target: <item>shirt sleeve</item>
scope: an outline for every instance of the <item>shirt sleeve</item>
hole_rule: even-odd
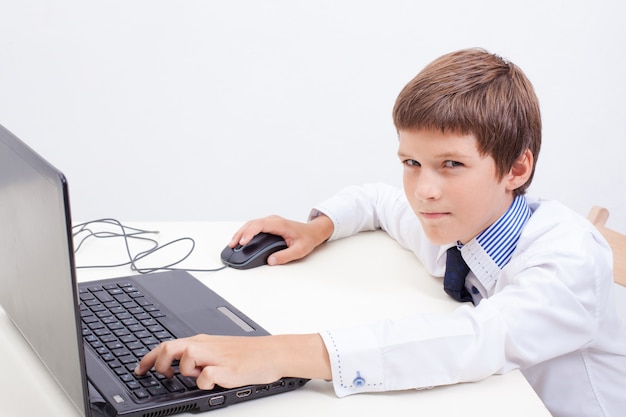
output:
[[[448,315],[417,314],[395,321],[388,320],[367,326],[330,330],[321,334],[328,349],[331,362],[335,392],[340,397],[361,392],[415,389],[479,380],[504,370],[503,363],[504,350],[500,348],[504,339],[501,317],[489,313],[475,314],[470,306],[464,305]],[[475,332],[477,326],[481,328],[481,332]]]

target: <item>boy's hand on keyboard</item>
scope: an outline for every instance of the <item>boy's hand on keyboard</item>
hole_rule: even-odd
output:
[[[295,377],[332,379],[327,351],[320,336],[316,334],[296,335],[252,337],[215,336],[201,335],[164,342],[144,356],[135,370],[135,374],[142,375],[154,368],[158,372],[168,377],[173,377],[172,363],[178,360],[178,367],[181,374],[191,377],[196,377],[197,388],[211,390],[216,385],[226,388],[255,384],[264,384],[273,382],[283,377]]]

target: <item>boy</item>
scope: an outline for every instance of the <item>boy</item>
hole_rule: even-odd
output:
[[[463,304],[450,315],[438,316],[417,314],[398,321],[308,335],[282,335],[245,339],[201,335],[162,344],[143,358],[136,372],[142,373],[151,367],[169,376],[173,359],[180,359],[180,372],[196,377],[199,388],[271,382],[283,376],[332,379],[337,396],[362,392],[418,388],[478,380],[519,367],[554,416],[619,416],[626,410],[626,336],[615,312],[610,249],[602,237],[585,219],[556,202],[526,198],[525,191],[531,182],[541,143],[541,123],[538,102],[530,82],[515,65],[477,48],[444,55],[426,67],[401,92],[392,111],[399,138],[398,156],[404,167],[403,192],[381,184],[347,188],[314,209],[307,224],[272,216],[246,223],[234,236],[230,245],[245,244],[260,231],[283,235],[289,247],[272,255],[267,261],[274,266],[304,257],[328,239],[339,239],[362,231],[381,228],[418,256],[430,274],[444,277],[444,290]]]

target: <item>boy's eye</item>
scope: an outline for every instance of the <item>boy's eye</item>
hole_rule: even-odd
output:
[[[450,160],[448,160],[444,162],[444,166],[447,167],[451,168],[456,167],[463,166],[463,164],[459,162]]]
[[[421,166],[421,165],[418,161],[411,159],[406,159],[408,160],[404,160],[403,162],[405,165],[417,167]]]

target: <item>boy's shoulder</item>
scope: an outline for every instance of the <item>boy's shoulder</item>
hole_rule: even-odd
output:
[[[583,248],[590,245],[604,247],[608,247],[601,234],[585,217],[558,201],[537,198],[527,196],[526,198],[532,214],[522,232],[518,246],[521,249],[525,248],[530,249],[531,246],[539,245],[545,248],[553,246],[553,249],[566,251],[570,248],[578,252]]]

